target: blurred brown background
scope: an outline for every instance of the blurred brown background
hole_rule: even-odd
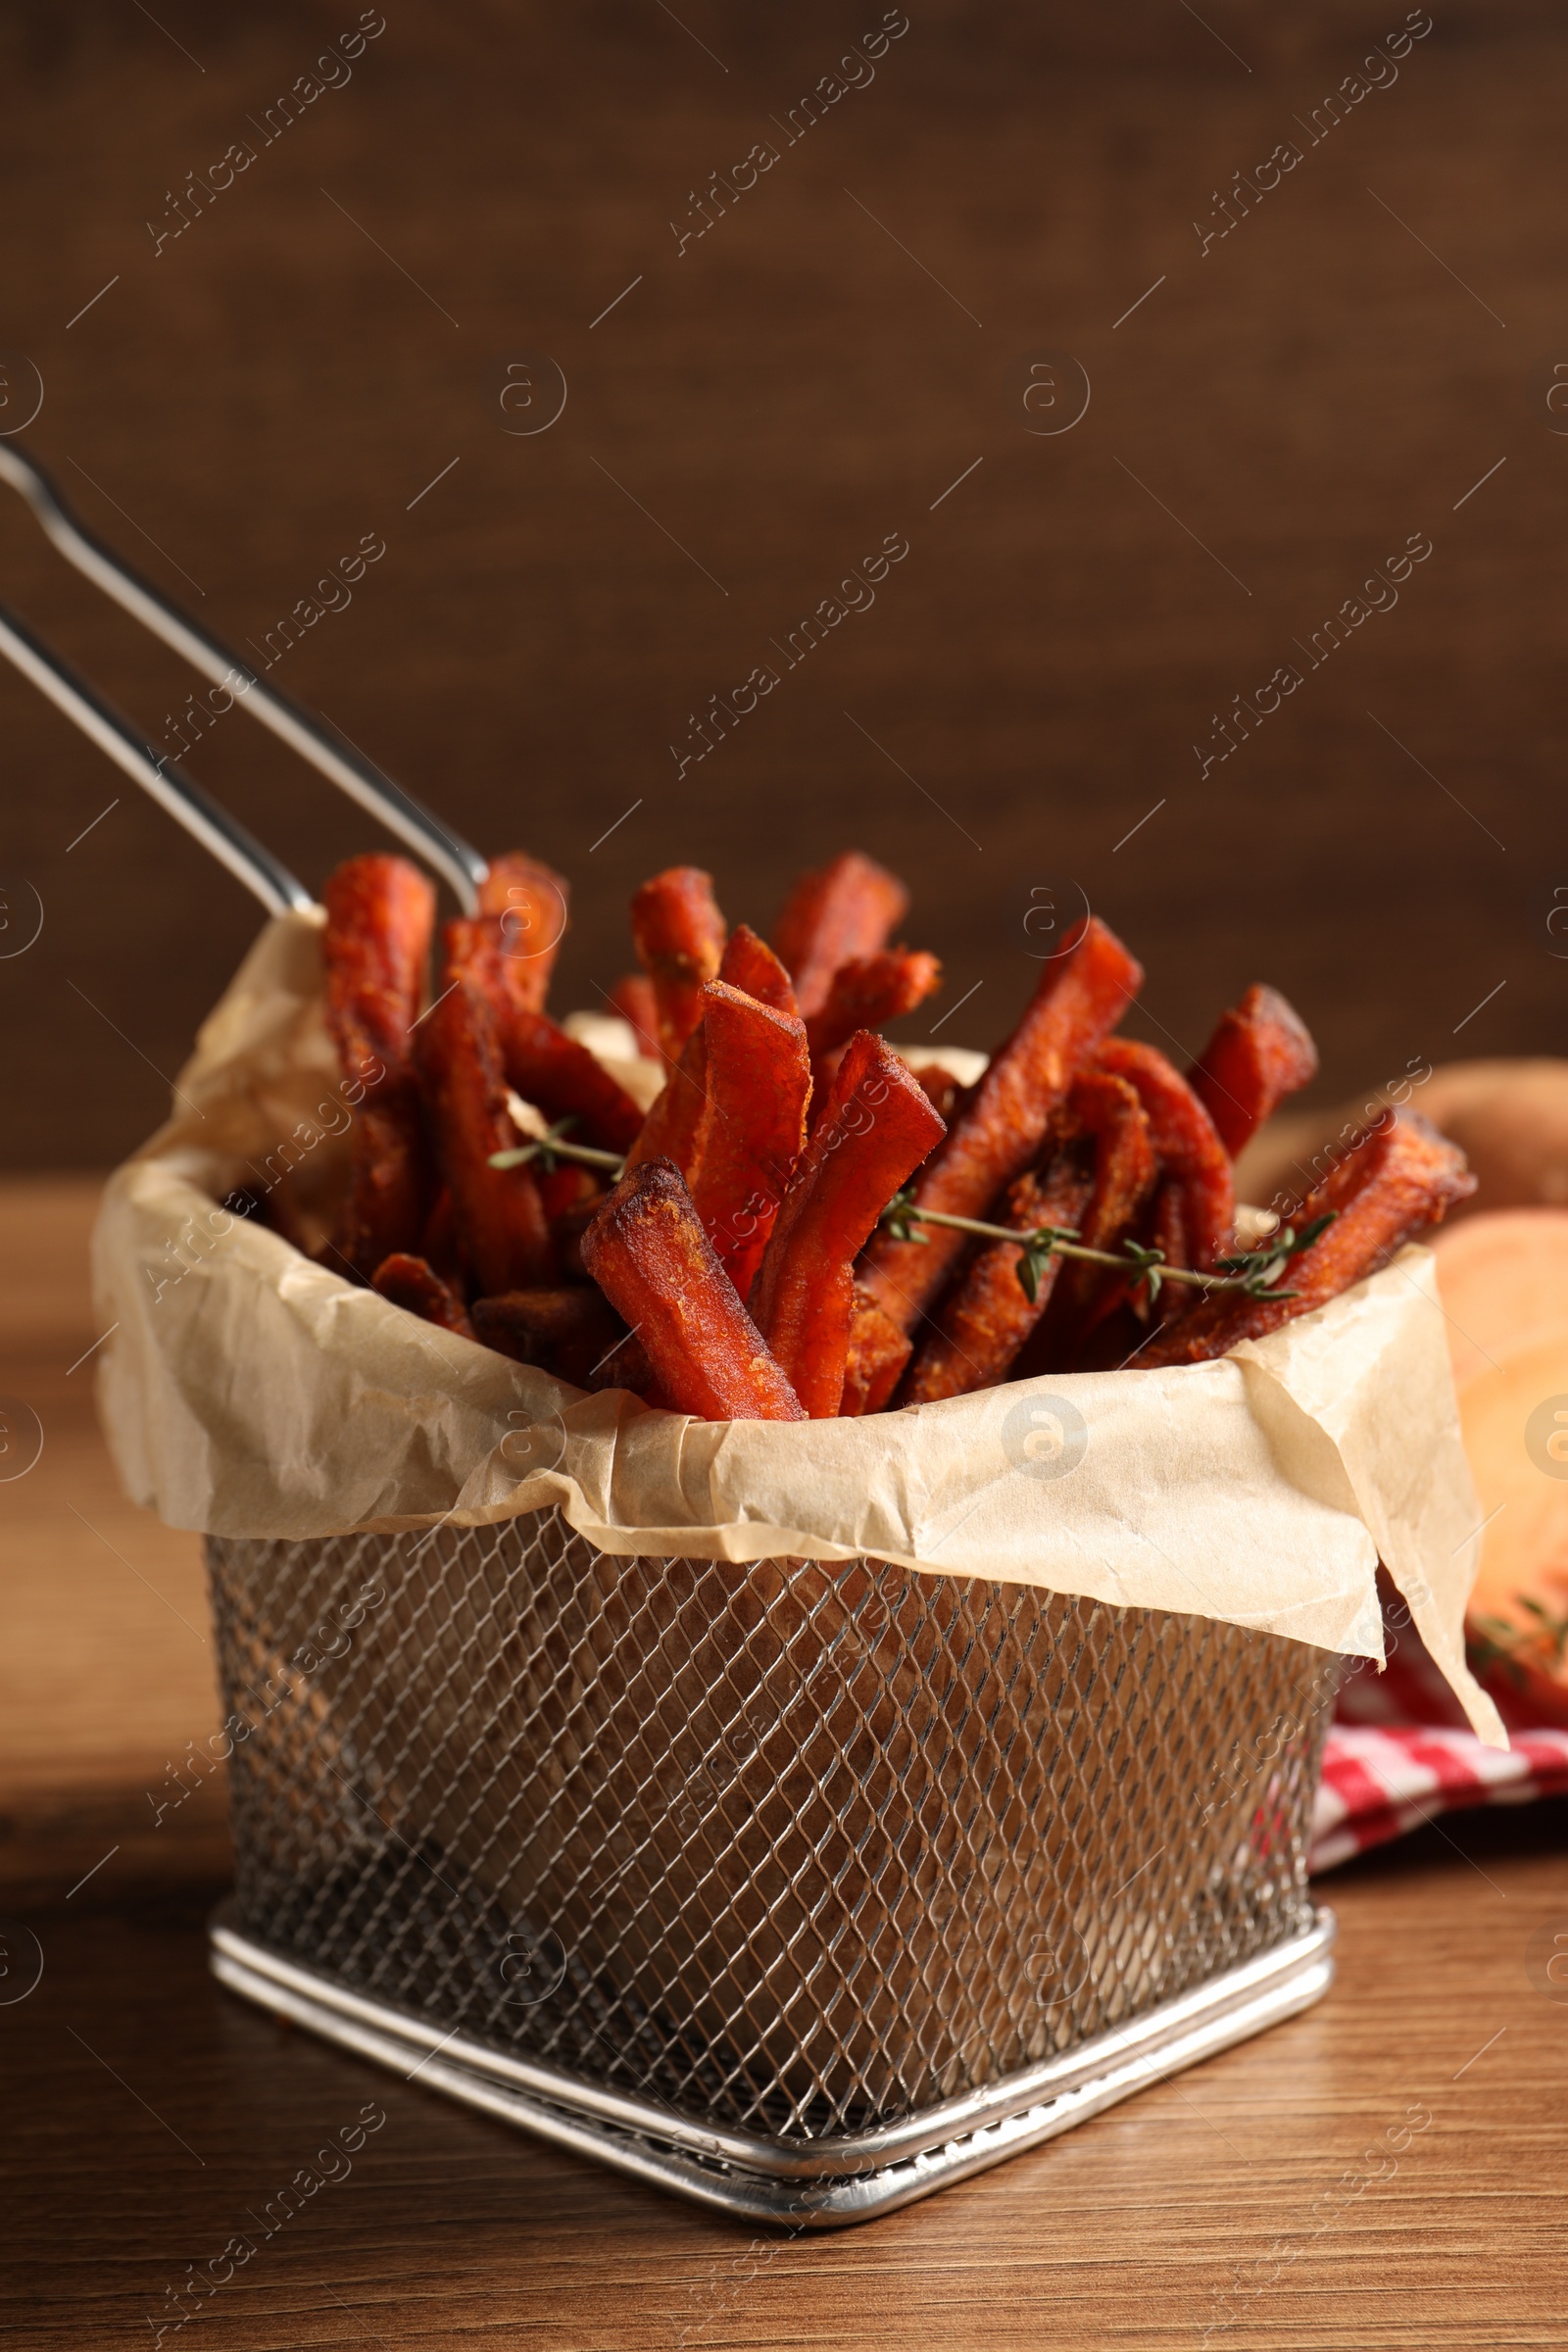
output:
[[[731,917],[769,922],[792,871],[856,842],[901,867],[916,891],[909,937],[946,958],[949,1041],[990,1043],[1033,981],[1029,908],[1086,893],[1149,964],[1147,1034],[1197,1049],[1218,1007],[1257,976],[1284,987],[1319,1035],[1325,1100],[1427,1057],[1561,1050],[1564,977],[1545,919],[1567,870],[1562,654],[1568,454],[1544,396],[1568,330],[1562,144],[1568,27],[1546,7],[1437,3],[1432,29],[1312,143],[1314,111],[1407,16],[1402,6],[1126,5],[1086,24],[1077,9],[908,0],[908,30],[792,145],[789,112],[883,16],[878,0],[775,12],[730,0],[539,6],[385,0],[385,30],[269,146],[255,123],[360,15],[352,0],[241,9],[196,0],[10,8],[4,18],[9,297],[0,341],[41,370],[45,405],[25,437],[90,524],[245,653],[368,532],[387,553],[271,673],[487,850],[525,845],[570,872],[577,903],[558,1002],[591,1004],[629,960],[623,907],[636,880],[675,858],[710,865]],[[7,1160],[24,1168],[105,1165],[158,1122],[171,1075],[258,923],[255,905],[8,669],[0,671],[10,904],[44,906],[37,943],[2,961]],[[158,737],[196,680],[66,568],[10,497],[0,502],[0,593]],[[311,883],[375,835],[351,808],[243,717],[229,715],[188,764]],[[676,775],[690,714],[732,688],[890,532],[909,556],[707,760]],[[1435,552],[1230,760],[1199,774],[1213,716],[1255,689],[1413,533]],[[1041,351],[1072,353],[1093,386],[1087,415],[1055,435],[1027,429],[1024,366]],[[565,373],[565,412],[543,433],[509,434],[497,392],[508,361],[545,352]],[[176,238],[173,196],[242,138],[257,160]],[[780,160],[699,239],[697,197],[763,139]],[[1220,196],[1288,139],[1302,161],[1223,238]]]

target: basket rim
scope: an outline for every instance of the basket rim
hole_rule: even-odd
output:
[[[603,2085],[550,2065],[504,2053],[460,2033],[442,2031],[416,2014],[359,1993],[233,1927],[234,1900],[228,1897],[213,1915],[210,1930],[214,1972],[232,1988],[266,2003],[270,1989],[325,2015],[348,2031],[401,2046],[421,2076],[439,2052],[442,2076],[460,2073],[593,2120],[601,2128],[679,2149],[689,2156],[739,2168],[769,2182],[856,2179],[993,2131],[1011,2117],[1073,2096],[1112,2070],[1138,2065],[1185,2037],[1324,1971],[1318,1990],[1326,1989],[1336,1933],[1335,1914],[1319,1905],[1312,1926],[1093,2038],[974,2091],[964,2092],[866,2132],[801,2139],[725,2128]]]

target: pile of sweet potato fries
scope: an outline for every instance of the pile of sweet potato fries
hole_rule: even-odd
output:
[[[908,903],[894,875],[850,853],[795,885],[769,946],[746,925],[728,930],[705,872],[681,866],[654,876],[631,902],[640,970],[612,999],[665,1080],[649,1112],[544,1007],[567,900],[562,877],[521,855],[492,864],[477,915],[446,924],[433,981],[434,891],[399,858],[368,855],[339,867],[325,890],[326,1016],[346,1071],[384,1067],[352,1128],[352,1188],[322,1259],[430,1321],[585,1389],[627,1388],[651,1404],[710,1419],[815,1419],[937,1401],[1032,1374],[1196,1363],[1327,1302],[1474,1189],[1461,1154],[1417,1117],[1390,1111],[1252,1248],[1237,1242],[1233,1161],[1251,1134],[1317,1067],[1310,1036],[1283,997],[1251,987],[1184,1076],[1157,1048],[1114,1035],[1144,974],[1104,923],[1090,915],[1046,964],[1017,1027],[967,1090],[939,1066],[913,1067],[877,1031],[921,1004],[940,983],[936,958],[890,943]]]

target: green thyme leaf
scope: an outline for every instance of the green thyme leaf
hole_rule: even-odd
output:
[[[1223,1274],[1245,1278],[1250,1295],[1264,1296],[1264,1288],[1279,1280],[1287,1261],[1309,1248],[1339,1213],[1331,1210],[1315,1219],[1298,1234],[1288,1224],[1254,1250],[1216,1259],[1216,1270]],[[1298,1295],[1275,1292],[1280,1297]]]
[[[1125,1255],[1140,1271],[1140,1280],[1133,1285],[1134,1290],[1147,1287],[1151,1306],[1157,1298],[1162,1286],[1166,1265],[1162,1250],[1128,1239],[1121,1245]]]
[[[911,1218],[916,1214],[912,1188],[905,1188],[896,1194],[882,1213],[880,1222],[885,1225],[896,1240],[923,1246],[929,1246],[929,1235],[912,1230]]]

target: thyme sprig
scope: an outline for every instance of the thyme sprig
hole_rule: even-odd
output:
[[[1076,1228],[1052,1225],[1020,1230],[917,1206],[908,1188],[897,1194],[880,1220],[897,1239],[924,1244],[928,1237],[912,1229],[917,1224],[932,1225],[1020,1245],[1016,1273],[1027,1298],[1034,1302],[1046,1265],[1056,1255],[1135,1272],[1134,1292],[1146,1287],[1152,1303],[1166,1281],[1190,1284],[1206,1294],[1234,1292],[1256,1298],[1291,1298],[1300,1294],[1277,1287],[1289,1261],[1310,1246],[1333,1219],[1333,1211],[1313,1221],[1298,1234],[1287,1225],[1256,1250],[1218,1261],[1214,1274],[1170,1265],[1158,1249],[1128,1239],[1116,1252],[1084,1245]]]
[[[612,1170],[617,1177],[624,1171],[623,1155],[602,1149],[564,1141],[565,1131],[577,1123],[574,1114],[569,1114],[551,1125],[544,1136],[535,1138],[524,1146],[501,1151],[489,1155],[488,1164],[493,1168],[504,1171],[536,1161],[545,1174],[554,1173],[562,1159]]]
[[[1084,1244],[1076,1227],[1049,1224],[1022,1230],[917,1206],[910,1188],[904,1188],[890,1201],[879,1222],[897,1239],[923,1245],[929,1237],[913,1229],[918,1225],[938,1226],[1018,1245],[1017,1278],[1031,1303],[1037,1298],[1040,1284],[1052,1256],[1063,1256],[1134,1273],[1133,1292],[1146,1288],[1152,1304],[1166,1281],[1190,1285],[1204,1293],[1239,1293],[1250,1297],[1288,1299],[1300,1294],[1278,1287],[1289,1261],[1310,1247],[1333,1220],[1335,1212],[1324,1213],[1299,1232],[1286,1224],[1254,1250],[1217,1260],[1215,1272],[1207,1273],[1169,1264],[1158,1249],[1129,1239],[1114,1252]],[[618,1178],[626,1165],[620,1153],[567,1141],[564,1132],[577,1122],[569,1114],[524,1145],[491,1153],[487,1164],[501,1171],[535,1162],[548,1174],[563,1160],[607,1169]]]
[[[1261,1248],[1215,1260],[1216,1269],[1224,1274],[1256,1277],[1267,1289],[1277,1282],[1287,1260],[1309,1248],[1334,1219],[1337,1212],[1330,1211],[1315,1219],[1298,1234],[1289,1225],[1279,1227]]]

